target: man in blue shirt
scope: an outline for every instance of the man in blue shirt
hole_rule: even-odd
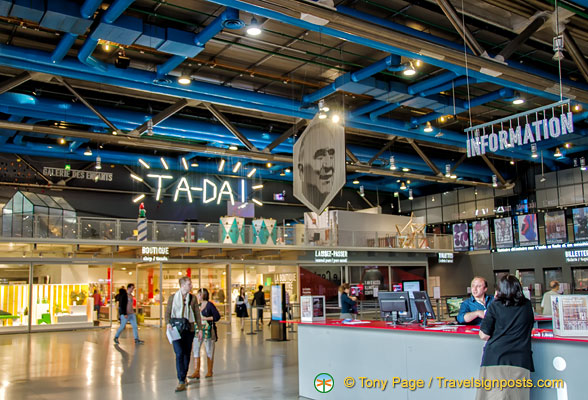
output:
[[[474,277],[471,283],[471,290],[472,296],[461,304],[460,310],[457,319],[458,323],[474,325],[480,325],[485,315],[486,310],[494,298],[486,294],[488,286],[487,281],[481,277]]]

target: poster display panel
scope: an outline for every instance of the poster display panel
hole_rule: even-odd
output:
[[[537,215],[535,214],[517,215],[519,246],[531,246],[538,245]]]
[[[508,217],[503,218],[498,218],[494,220],[495,240],[496,248],[508,248],[513,247],[513,239],[512,218]]]
[[[557,211],[547,212],[544,216],[545,224],[546,244],[559,244],[567,242],[567,230],[565,214],[564,210],[558,210]]]
[[[453,243],[454,251],[469,251],[469,232],[467,223],[458,223],[453,225]]]
[[[580,207],[572,210],[573,220],[574,236],[576,242],[583,241],[588,241],[588,207]]]
[[[473,243],[473,250],[490,250],[490,243],[489,220],[482,220],[480,221],[475,221],[472,223]]]

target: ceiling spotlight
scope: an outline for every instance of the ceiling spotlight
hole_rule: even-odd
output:
[[[582,105],[580,104],[575,104],[573,107],[573,111],[578,112],[582,110]]]
[[[404,183],[406,182],[401,182],[400,189],[402,190],[406,190],[407,188],[406,184]]]
[[[280,176],[284,176],[287,174],[283,171],[281,171],[280,174]]]
[[[61,145],[65,145],[66,143],[66,139],[62,137],[58,139],[58,143]]]
[[[185,170],[189,170],[189,167],[186,159],[184,158],[186,157],[181,157],[181,161],[183,166]]]
[[[587,170],[585,158],[583,157],[581,157],[579,161],[580,161],[580,168],[582,171],[586,171]]]
[[[268,162],[267,164],[266,162],[266,167],[269,168],[273,167],[272,166],[272,163]]]
[[[125,55],[124,49],[121,49],[114,62],[115,67],[121,69],[127,69],[130,65],[130,58]]]
[[[496,188],[497,187],[498,187],[497,175],[493,174],[492,177],[492,187]]]
[[[169,167],[166,161],[162,156],[160,159],[163,166],[165,170],[169,170]]]
[[[526,103],[524,102],[526,101],[522,98],[520,97],[515,99],[511,102],[515,105],[518,105]]]
[[[103,50],[108,52],[109,51],[111,50],[110,44],[109,42],[105,42],[103,45]]]
[[[255,174],[256,170],[256,168],[253,168],[247,175],[248,178],[250,178]]]
[[[100,170],[102,169],[101,162],[101,158],[102,157],[98,156],[96,158],[95,168],[96,170]]]
[[[568,149],[572,147],[572,144],[568,142],[564,144],[564,146],[567,150]]]
[[[320,120],[321,119],[325,119],[327,118],[327,114],[322,111],[320,111],[318,116]]]
[[[390,170],[397,170],[397,167],[395,163],[395,157],[391,155],[390,158]]]
[[[256,199],[252,198],[251,201],[256,204],[260,206],[263,206],[263,203],[260,201]]]
[[[285,171],[287,173],[291,173],[291,169],[290,168],[286,168]]]
[[[445,123],[447,120],[448,119],[444,116],[441,116],[439,119],[440,123]]]
[[[360,181],[356,179],[352,181],[353,184],[357,185],[361,182]]]
[[[261,29],[255,17],[252,17],[252,18],[248,27],[246,31],[248,35],[255,36],[261,34]]]
[[[450,178],[451,174],[451,166],[450,164],[446,164],[445,169],[445,177]]]
[[[133,203],[136,203],[140,201],[145,198],[145,194],[142,194],[132,199]]]
[[[340,120],[340,116],[338,114],[334,114],[332,117],[332,122],[334,123],[338,123]]]
[[[253,191],[254,190],[258,190],[263,188],[264,186],[263,184],[260,184],[252,186]]]
[[[87,148],[84,152],[83,154],[86,156],[92,156],[92,152],[90,148],[91,147],[87,147]]]
[[[140,182],[143,182],[143,179],[140,177],[132,173],[131,172],[130,177],[133,179]]]
[[[192,164],[191,162],[191,167],[197,168],[198,166],[199,168],[199,164],[197,162],[193,162]]]
[[[182,85],[188,85],[191,83],[191,79],[190,76],[186,75],[182,75],[178,78],[177,82]]]
[[[117,130],[113,130],[112,133],[112,135],[116,136],[116,134],[117,136],[119,132]]]
[[[241,166],[241,162],[240,161],[236,161],[238,162],[234,165],[233,169],[233,173],[235,173],[239,170]]]
[[[457,175],[454,173],[452,174],[451,174],[450,178],[453,179],[457,179]]]
[[[537,147],[538,146],[534,143],[532,144],[531,145],[531,157],[534,158],[538,158]]]
[[[411,170],[409,168],[405,167],[403,167],[402,170],[404,172],[408,172]]]
[[[364,186],[363,185],[358,189],[360,189],[359,192],[360,196],[363,197],[365,196]]]
[[[563,157],[563,155],[560,150],[561,149],[557,148],[556,149],[554,153],[554,157],[559,158]]]
[[[235,151],[239,149],[238,148],[236,145],[230,145],[229,148],[229,150]]]
[[[139,157],[138,161],[144,168],[149,169],[150,169],[150,165],[145,162],[145,161],[140,158]]]
[[[412,76],[416,74],[416,70],[412,62],[409,62],[406,68],[403,72],[404,75],[407,76]]]
[[[412,189],[409,189],[409,200],[413,200],[413,193]]]
[[[514,159],[511,159],[510,162],[511,165],[515,165],[515,163]]]
[[[429,132],[433,132],[433,128],[430,122],[427,122],[425,128],[424,127],[424,132],[431,133]]]
[[[221,159],[220,162],[218,169],[218,170],[220,173],[223,169],[225,164],[225,160],[223,159]]]

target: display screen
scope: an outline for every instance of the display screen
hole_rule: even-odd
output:
[[[559,244],[567,242],[567,230],[565,214],[566,213],[562,210],[555,211],[544,213],[546,241],[547,244]]]
[[[489,250],[490,246],[489,220],[483,220],[481,221],[475,221],[472,223],[473,249],[476,250]]]
[[[573,209],[573,223],[575,240],[576,242],[583,241],[588,241],[588,207],[584,207]]]
[[[325,310],[324,297],[320,296],[322,297],[313,297],[313,318],[321,318],[325,317]]]
[[[403,290],[408,292],[419,291],[423,289],[422,281],[418,280],[414,281],[404,281],[402,282]]]
[[[362,286],[351,286],[350,289],[350,295],[352,296],[359,297],[362,293]]]
[[[468,223],[458,223],[453,225],[453,243],[454,251],[469,251],[469,240]]]
[[[517,215],[518,228],[519,246],[529,246],[538,245],[538,241],[537,220],[536,214]]]
[[[513,237],[512,220],[509,216],[504,218],[498,218],[494,220],[495,240],[496,248],[508,248],[513,247]]]
[[[461,304],[464,300],[461,298],[447,298],[446,301],[447,308],[448,314],[451,317],[456,317],[459,313],[459,309],[460,311]]]
[[[271,285],[271,307],[272,317],[271,315],[272,320],[278,320],[278,321],[282,320],[282,285]]]

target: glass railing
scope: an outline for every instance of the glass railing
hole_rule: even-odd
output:
[[[393,232],[355,231],[320,229],[308,229],[292,226],[277,226],[274,232],[256,233],[252,225],[244,225],[239,232],[236,227],[226,232],[220,223],[197,223],[147,220],[147,242],[201,243],[222,244],[258,244],[270,246],[301,246],[370,248],[425,249],[452,251],[452,240],[451,235],[413,233],[408,235],[399,235]],[[134,219],[101,218],[87,217],[72,217],[55,219],[47,216],[30,215],[18,226],[7,226],[5,221],[0,232],[4,238],[18,237],[23,238],[52,238],[74,240],[119,240],[137,241],[138,221]]]

